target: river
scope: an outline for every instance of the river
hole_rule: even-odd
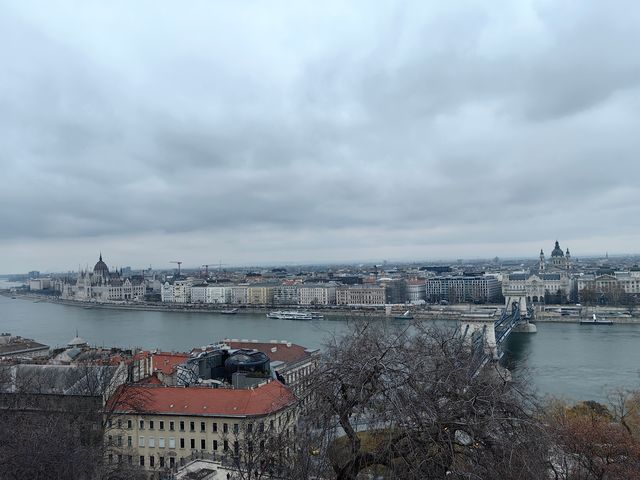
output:
[[[286,340],[313,348],[321,347],[327,337],[347,331],[347,320],[338,318],[308,321],[274,320],[257,313],[240,313],[236,315],[224,315],[213,313],[138,311],[103,309],[90,309],[0,296],[0,331],[28,337],[51,346],[64,346],[77,333],[91,344],[109,346],[155,348],[166,350],[183,351],[226,338],[269,340]],[[507,345],[510,366],[516,374],[528,379],[541,395],[554,395],[576,400],[581,399],[604,400],[608,390],[621,387],[630,388],[640,387],[638,374],[640,363],[640,324],[622,324],[610,326],[583,326],[565,323],[538,323],[538,334],[512,334]],[[390,320],[391,324],[402,322]]]

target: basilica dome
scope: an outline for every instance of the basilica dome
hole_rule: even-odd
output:
[[[555,246],[551,254],[552,257],[564,257],[564,254],[562,250],[559,245],[559,243],[557,240],[555,243]]]

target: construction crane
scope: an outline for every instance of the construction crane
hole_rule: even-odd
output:
[[[207,264],[202,264],[202,268],[203,266],[205,269],[205,275],[207,279],[209,275],[209,270],[207,269],[211,266],[212,267],[218,266],[218,271],[219,273],[222,269],[222,266],[226,266],[226,264],[224,264],[220,261],[218,262]]]
[[[178,265],[178,276],[180,276],[181,272],[181,264],[184,262],[180,261],[171,261],[168,263],[173,263]]]

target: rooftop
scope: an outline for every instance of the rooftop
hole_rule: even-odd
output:
[[[278,411],[294,403],[295,397],[291,391],[278,381],[272,381],[259,387],[250,389],[235,389],[200,387],[167,387],[147,385],[129,385],[125,386],[124,398],[137,398],[136,411],[144,413],[211,416],[262,416]]]
[[[288,342],[280,342],[276,341],[268,342],[258,342],[246,340],[225,339],[224,343],[235,349],[255,349],[264,353],[269,357],[271,361],[280,361],[286,364],[296,363],[311,357],[314,350],[310,350],[302,346]]]

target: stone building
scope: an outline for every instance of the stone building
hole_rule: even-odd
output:
[[[538,302],[561,303],[569,301],[575,285],[571,276],[571,257],[568,247],[564,253],[557,240],[549,260],[546,260],[543,250],[541,249],[537,267],[528,271],[514,272],[504,276],[502,284],[503,292],[516,290],[525,292],[528,302]]]
[[[142,300],[146,293],[146,286],[143,276],[138,276],[124,277],[118,270],[110,271],[100,254],[99,259],[92,271],[81,271],[78,275],[74,284],[63,285],[61,289],[62,293],[62,298],[84,301],[99,301],[103,302],[116,301],[121,301]]]

